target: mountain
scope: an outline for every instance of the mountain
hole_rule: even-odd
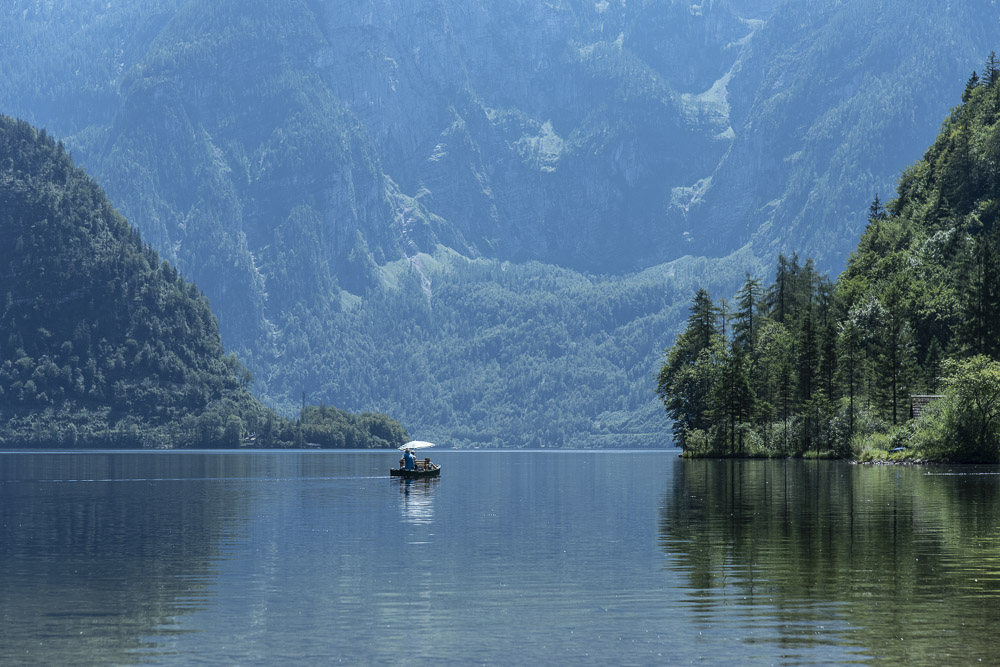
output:
[[[685,331],[677,339],[660,371],[658,390],[673,419],[678,442],[688,451],[699,455],[787,456],[804,454],[982,463],[1000,462],[1000,163],[1000,60],[991,52],[981,73],[968,78],[959,103],[947,116],[938,135],[922,157],[902,173],[897,196],[884,207],[876,197],[868,209],[868,226],[835,284],[817,274],[812,263],[780,257],[774,284],[765,289],[749,278],[727,318],[703,289],[696,294]]]
[[[226,355],[206,299],[153,251],[112,207],[96,184],[73,165],[62,144],[22,122],[0,116],[0,198],[0,229],[7,242],[0,249],[0,266],[4,275],[0,359],[0,413],[4,417],[6,442],[49,441],[75,446],[80,442],[123,445],[149,444],[164,436],[163,430],[178,424],[205,436],[228,425],[238,443],[245,422],[253,428],[264,421],[268,411],[245,391],[253,378],[234,356]]]
[[[0,311],[0,443],[8,446],[125,447],[176,446],[239,446],[248,432],[260,435],[255,444],[270,446],[309,438],[330,446],[398,445],[405,441],[405,431],[383,416],[348,416],[339,412],[311,415],[298,430],[248,393],[253,377],[233,354],[225,354],[217,324],[202,293],[152,250],[113,207],[93,180],[73,164],[62,143],[20,121],[0,115],[0,235],[7,241],[0,246],[0,273],[3,277]]]
[[[754,0],[603,2],[380,2],[358,3],[168,0],[108,4],[14,1],[1,9],[0,43],[5,53],[0,108],[57,132],[149,242],[204,290],[218,315],[223,339],[255,373],[257,389],[287,413],[302,394],[353,410],[390,410],[414,428],[468,442],[533,443],[538,422],[558,423],[565,439],[601,437],[610,422],[616,441],[661,432],[666,424],[647,388],[661,350],[680,324],[690,282],[732,294],[748,270],[763,275],[777,252],[798,250],[837,271],[865,222],[863,212],[874,192],[891,193],[899,166],[915,159],[957,94],[954,82],[974,70],[1000,37],[999,11],[990,0],[943,1],[916,8],[904,2]],[[500,340],[508,359],[541,364],[527,376],[523,365],[463,354],[483,323],[509,318],[508,301],[475,298],[493,291],[518,302],[523,334]],[[569,326],[560,320],[570,311],[604,339],[539,349],[532,341]],[[609,406],[575,391],[610,368],[621,374],[624,400]],[[649,325],[647,291],[653,274],[663,297],[663,321]],[[605,316],[606,293],[626,302],[613,319]],[[408,317],[440,311],[448,317],[424,326]],[[574,303],[548,307],[553,291]],[[626,409],[636,419],[608,419]]]
[[[722,255],[736,244],[749,242],[758,256],[774,256],[781,251],[814,258],[820,269],[838,272],[867,224],[866,210],[875,193],[890,199],[902,166],[916,161],[936,135],[941,120],[959,97],[963,83],[1000,41],[1000,6],[988,1],[910,3],[889,1],[876,2],[785,3],[755,35],[729,87],[730,98],[749,101],[731,108],[735,136],[731,149],[717,167],[703,193],[691,205],[689,214],[702,243],[694,243],[699,254]]]

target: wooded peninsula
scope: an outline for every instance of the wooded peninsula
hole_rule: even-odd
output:
[[[750,274],[732,302],[715,300],[703,289],[695,294],[686,327],[668,351],[658,375],[657,390],[672,420],[675,440],[688,456],[784,457],[801,456],[878,460],[994,463],[1000,461],[1000,151],[1000,63],[992,52],[982,72],[969,77],[959,106],[953,109],[924,157],[901,174],[896,197],[883,206],[877,195],[869,208],[868,225],[844,272],[833,282],[816,271],[812,262],[779,255],[774,283],[766,286]],[[918,417],[910,417],[914,400],[921,409]]]

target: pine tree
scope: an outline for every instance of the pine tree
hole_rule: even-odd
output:
[[[884,316],[880,332],[877,359],[879,366],[879,381],[893,425],[898,422],[900,406],[906,389],[912,381],[915,364],[912,330],[907,318],[907,310],[902,276],[896,276],[883,291],[882,300]]]
[[[719,313],[706,290],[700,288],[694,297],[686,327],[669,350],[659,372],[656,392],[663,402],[667,412],[673,421],[673,432],[679,445],[685,447],[688,433],[694,430],[707,430],[710,426],[710,396],[713,384],[713,347],[721,344],[721,333],[719,329]]]
[[[947,202],[948,210],[934,212],[938,220],[946,219],[951,210],[960,215],[964,215],[972,208],[976,195],[980,188],[978,170],[975,169],[969,139],[970,130],[967,123],[961,123],[952,134],[953,138],[947,150],[940,158],[940,183],[943,197],[938,202]]]
[[[812,400],[816,387],[816,378],[818,363],[818,344],[817,333],[812,308],[807,308],[800,321],[797,344],[798,350],[796,361],[797,365],[796,403],[804,412]],[[809,435],[812,425],[812,419],[807,415],[804,426],[804,450],[809,448]]]
[[[942,368],[942,364],[944,357],[944,351],[938,338],[934,337],[928,347],[923,364],[924,376],[924,381],[929,393],[936,393],[939,384]]]
[[[838,368],[848,401],[848,439],[854,434],[855,428],[856,407],[855,402],[860,389],[863,372],[863,335],[855,319],[849,316],[839,324],[837,341],[839,357]]]
[[[971,97],[972,93],[978,86],[980,82],[979,77],[977,72],[973,71],[967,82],[961,97],[962,103],[967,103]]]
[[[971,250],[964,265],[962,282],[964,286],[962,307],[963,317],[959,326],[959,341],[968,355],[983,354],[994,356],[1000,352],[1000,312],[1000,261],[998,244],[991,235],[978,235],[971,238]]]
[[[760,280],[752,277],[747,272],[744,284],[737,296],[737,310],[734,314],[733,337],[736,345],[753,360],[755,356],[755,348],[758,329],[760,325],[760,316],[759,312],[761,297],[761,289]]]
[[[710,412],[713,422],[721,428],[721,435],[729,454],[739,454],[744,452],[744,443],[739,435],[742,430],[740,426],[748,421],[753,409],[753,396],[745,353],[734,343],[727,347],[721,345],[717,355],[718,369],[712,391]]]
[[[766,300],[769,315],[774,321],[785,324],[788,313],[788,308],[790,299],[791,283],[793,271],[792,266],[783,254],[779,254],[776,272],[775,281],[768,290]]]
[[[691,333],[691,345],[699,351],[710,347],[715,337],[719,332],[719,310],[712,301],[710,294],[705,289],[699,289],[694,297],[688,321],[688,329]]]
[[[987,87],[992,87],[1000,76],[1000,62],[998,62],[995,51],[991,51],[984,65],[983,73],[981,77],[983,85]]]
[[[995,52],[991,51],[984,65],[984,70],[981,78],[982,82],[981,84],[986,90],[985,110],[987,113],[985,120],[986,124],[992,125],[1000,108],[1000,89],[995,85],[1000,77],[1000,62],[998,62]]]

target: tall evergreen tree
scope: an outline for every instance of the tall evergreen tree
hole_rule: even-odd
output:
[[[838,369],[848,402],[848,437],[853,436],[855,429],[856,407],[856,398],[860,390],[863,373],[864,356],[863,351],[863,335],[856,321],[849,315],[839,324],[838,333],[838,353],[839,358]]]
[[[905,300],[903,277],[898,275],[884,290],[882,303],[884,316],[878,338],[877,358],[879,366],[878,381],[881,386],[884,397],[884,407],[892,424],[898,423],[903,398],[913,379],[914,359],[914,350],[912,332],[907,316],[908,309]]]
[[[801,319],[797,339],[798,354],[796,358],[797,370],[796,397],[796,405],[801,408],[808,406],[813,399],[816,388],[816,381],[818,366],[818,338],[812,308],[807,308]],[[812,418],[807,411],[803,432],[803,449],[809,449],[809,435],[812,425]]]
[[[982,77],[981,76],[983,84],[988,87],[992,87],[997,81],[1000,76],[1000,63],[997,58],[995,51],[991,51],[985,62]]]
[[[836,383],[836,368],[837,364],[836,343],[837,335],[836,328],[837,314],[835,310],[834,287],[828,280],[824,279],[818,282],[816,299],[818,318],[818,333],[819,339],[818,362],[821,387],[828,398],[833,399],[837,396]]]
[[[717,380],[713,388],[711,413],[715,424],[722,427],[720,436],[724,442],[729,454],[741,454],[745,451],[740,425],[749,422],[753,409],[753,393],[751,389],[747,356],[735,343],[727,347],[722,346],[719,353]]]
[[[979,77],[977,72],[973,71],[967,82],[961,98],[962,102],[965,103],[969,101],[973,92],[979,84]]]
[[[975,236],[970,240],[971,250],[964,263],[963,272],[962,310],[963,316],[958,326],[959,340],[964,350],[970,355],[983,354],[994,356],[1000,354],[1000,273],[1000,245],[993,234]]]
[[[760,324],[760,305],[762,294],[760,280],[747,273],[744,283],[737,296],[737,309],[734,314],[733,337],[737,347],[750,356],[752,361],[755,357],[755,350],[757,334]]]
[[[888,215],[885,208],[883,206],[877,193],[875,193],[874,198],[869,208],[868,217],[869,223],[875,223],[883,221],[887,219]]]
[[[673,432],[677,442],[684,447],[688,433],[693,430],[707,430],[710,426],[710,399],[713,382],[712,347],[722,344],[719,326],[719,312],[706,289],[699,289],[693,300],[686,327],[669,350],[659,372],[656,392],[665,405],[668,414],[673,421]]]

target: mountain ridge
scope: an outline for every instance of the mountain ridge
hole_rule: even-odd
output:
[[[759,2],[513,3],[383,2],[359,7],[298,2],[279,10],[268,5],[166,0],[108,8],[39,7],[17,0],[7,16],[22,32],[0,29],[0,38],[14,56],[0,98],[17,114],[59,132],[149,241],[204,289],[219,316],[223,339],[251,368],[268,400],[290,412],[302,390],[335,404],[379,409],[397,405],[428,429],[417,399],[403,400],[369,378],[334,386],[305,367],[321,367],[322,375],[354,374],[331,340],[363,357],[372,341],[361,320],[351,322],[343,304],[395,303],[390,265],[405,260],[415,269],[441,246],[472,260],[524,265],[532,261],[627,283],[643,270],[676,262],[705,267],[701,280],[715,292],[738,284],[744,270],[765,268],[779,250],[817,256],[821,269],[839,268],[864,222],[863,212],[873,192],[890,193],[898,169],[932,138],[957,70],[975,68],[999,36],[996,6],[976,0],[915,10],[902,2],[882,2],[874,16],[863,2]],[[62,113],[46,99],[69,99],[75,76],[84,81],[98,111]],[[407,299],[426,299],[460,274],[425,273],[422,286],[405,289]],[[25,55],[48,43],[47,71],[33,78]],[[89,42],[102,43],[103,30],[114,48],[89,62],[79,60]],[[451,393],[456,375],[431,380],[430,393]],[[680,324],[679,319],[650,334],[666,345]],[[531,410],[522,397],[510,396],[511,412]],[[566,399],[566,413],[597,414]],[[143,28],[136,34],[120,34],[125,19]],[[65,26],[75,17],[85,27],[78,35]],[[335,321],[354,334],[331,335]],[[716,258],[715,262],[688,263],[687,256]],[[538,318],[539,334],[556,323]],[[395,319],[388,310],[365,317]],[[48,29],[65,40],[45,41]]]
[[[233,354],[225,354],[217,323],[202,292],[159,256],[112,206],[97,184],[72,162],[62,143],[24,122],[0,115],[0,233],[7,241],[0,249],[0,447],[87,447],[144,448],[286,446],[311,442],[328,447],[398,446],[407,440],[405,430],[382,414],[351,415],[335,408],[304,406],[296,424],[280,417],[248,393],[254,377]]]

